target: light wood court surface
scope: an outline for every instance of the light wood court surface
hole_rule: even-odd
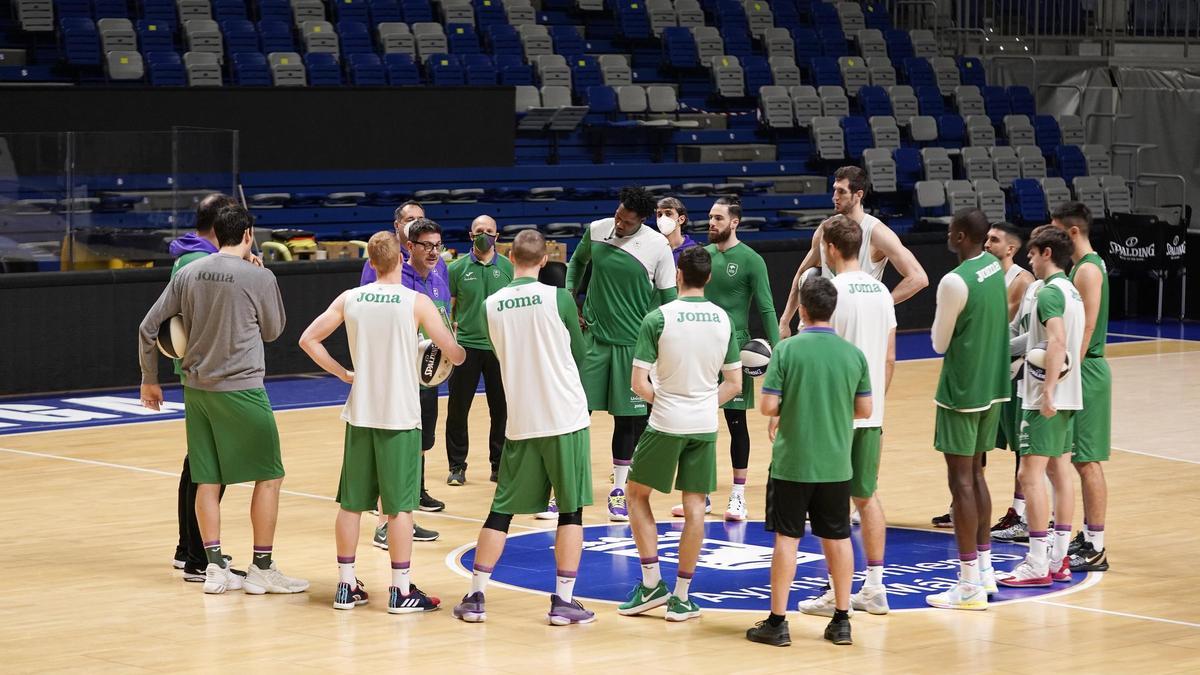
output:
[[[1200,672],[1200,533],[1200,450],[1195,423],[1200,397],[1200,343],[1161,340],[1109,346],[1115,378],[1114,444],[1120,448],[1106,467],[1111,489],[1107,543],[1113,570],[1089,588],[1055,598],[998,605],[983,613],[927,610],[878,617],[855,613],[853,647],[835,647],[819,638],[826,620],[790,613],[792,648],[774,648],[746,642],[743,631],[766,613],[708,612],[700,620],[674,626],[658,619],[618,617],[612,604],[588,602],[599,616],[595,624],[562,628],[545,625],[546,596],[492,586],[488,594],[488,623],[474,626],[452,620],[449,609],[467,590],[469,581],[448,567],[447,554],[475,538],[493,492],[485,471],[486,406],[480,397],[471,412],[472,469],[467,486],[448,488],[441,424],[427,473],[430,491],[448,504],[445,514],[419,514],[417,522],[442,532],[439,542],[415,545],[414,581],[443,600],[443,611],[421,616],[386,614],[387,556],[369,544],[374,518],[365,515],[357,571],[372,593],[371,604],[346,613],[330,608],[336,575],[333,527],[343,432],[336,407],[278,413],[287,472],[274,554],[284,572],[312,580],[310,592],[293,596],[203,595],[200,584],[183,583],[169,564],[176,540],[176,486],[184,445],[182,420],[0,437],[0,667],[6,672],[85,671],[390,672],[669,672],[1031,672]],[[934,408],[931,401],[939,361],[900,362],[889,397],[880,493],[892,525],[921,528],[949,504],[942,459],[931,447]],[[223,547],[243,567],[250,562],[249,490],[235,485],[225,497]],[[585,511],[587,524],[605,522],[601,498],[608,493],[610,417],[597,413],[592,426],[597,505]],[[750,413],[753,446],[748,498],[752,518],[762,518],[768,448],[763,417]],[[988,471],[997,517],[1010,501],[1012,458],[997,452]],[[723,512],[730,476],[722,430],[715,512]],[[653,504],[661,520],[676,498],[657,496]],[[517,517],[512,531],[545,526],[529,517]]]

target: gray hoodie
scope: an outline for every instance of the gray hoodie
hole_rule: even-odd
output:
[[[162,322],[177,314],[181,314],[188,339],[182,365],[188,387],[210,391],[238,391],[262,387],[265,370],[263,343],[277,339],[285,326],[284,308],[274,274],[233,255],[217,253],[187,265],[174,276],[139,327],[139,358],[143,384],[157,384],[159,359],[155,342]]]

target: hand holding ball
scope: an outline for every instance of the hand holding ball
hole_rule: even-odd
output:
[[[1045,369],[1047,354],[1047,342],[1041,341],[1033,348],[1028,351],[1025,357],[1025,364],[1034,380],[1045,381]],[[1072,355],[1067,351],[1062,369],[1059,375],[1060,379],[1069,373],[1073,365]]]
[[[750,340],[741,346],[740,356],[744,374],[753,377],[758,377],[764,375],[771,359],[772,351],[769,343],[765,339],[759,338]]]
[[[166,357],[174,359],[181,359],[185,356],[188,338],[181,315],[176,315],[161,323],[157,339],[158,348]]]
[[[453,369],[453,365],[440,348],[429,339],[424,339],[419,342],[418,349],[418,374],[420,384],[427,387],[436,387],[446,380]]]

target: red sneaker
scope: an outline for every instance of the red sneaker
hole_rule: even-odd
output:
[[[1036,587],[1046,587],[1051,586],[1053,582],[1049,571],[1040,572],[1032,565],[1027,557],[1010,572],[997,576],[997,583],[1002,586],[1017,588]]]

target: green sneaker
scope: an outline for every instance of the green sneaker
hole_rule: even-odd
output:
[[[688,600],[682,600],[675,595],[671,595],[668,600],[665,618],[667,621],[680,622],[695,618],[699,618],[701,611],[698,605],[692,601]]]
[[[661,579],[657,586],[651,589],[639,582],[631,592],[627,601],[618,606],[618,613],[627,616],[637,615],[654,608],[667,604],[670,593],[665,583]]]

